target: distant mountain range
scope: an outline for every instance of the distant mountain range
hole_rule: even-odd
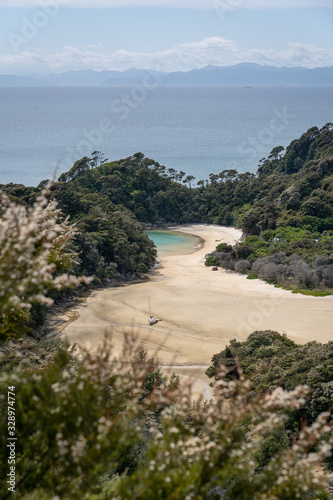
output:
[[[237,85],[241,86],[264,85],[333,85],[333,67],[326,67],[310,69],[302,67],[289,68],[285,67],[263,66],[253,63],[242,63],[232,66],[214,66],[210,65],[200,69],[194,69],[190,71],[165,73],[148,70],[130,69],[122,72],[110,70],[105,70],[100,72],[89,70],[70,71],[58,74],[52,73],[46,76],[31,75],[27,76],[21,76],[5,74],[0,75],[0,86],[117,86],[128,85],[132,86],[144,84],[148,86],[156,84],[165,86],[222,85]]]

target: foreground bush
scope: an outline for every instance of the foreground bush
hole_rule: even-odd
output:
[[[176,378],[166,379],[161,373],[156,363],[127,338],[127,346],[120,359],[132,359],[132,363],[123,363],[113,356],[108,342],[94,354],[86,353],[79,357],[61,345],[47,351],[48,360],[37,369],[32,348],[25,350],[24,341],[8,344],[2,355],[1,392],[1,423],[2,427],[0,451],[2,473],[0,480],[1,499],[10,498],[6,476],[8,472],[7,423],[7,389],[14,386],[16,395],[16,482],[15,497],[26,500],[59,498],[64,499],[196,499],[262,499],[329,498],[325,492],[326,478],[321,463],[331,450],[331,430],[328,424],[329,413],[322,413],[309,429],[304,427],[292,446],[281,450],[262,468],[257,458],[264,436],[275,429],[278,433],[285,419],[284,413],[300,408],[306,401],[308,387],[301,386],[290,392],[278,388],[264,395],[249,399],[251,383],[239,374],[239,380],[226,380],[224,371],[217,376],[213,401],[192,403],[190,391],[179,387]],[[327,443],[315,447],[323,435],[327,435]]]
[[[78,278],[67,273],[71,269],[75,255],[68,244],[76,233],[75,225],[69,224],[68,218],[64,220],[56,202],[48,200],[47,196],[50,191],[50,185],[40,193],[31,209],[15,204],[0,190],[0,341],[9,338],[22,334],[26,329],[26,323],[30,320],[29,312],[33,304],[45,304],[49,305],[54,302],[47,293],[53,290],[60,290],[83,282],[88,283],[90,279],[83,277]]]

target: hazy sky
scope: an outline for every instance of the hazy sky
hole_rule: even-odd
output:
[[[27,74],[57,72],[81,69],[101,70],[106,69],[124,70],[134,67],[170,71],[187,70],[204,66],[208,64],[227,65],[248,62],[280,66],[333,66],[333,0],[36,0],[0,0],[0,73]]]

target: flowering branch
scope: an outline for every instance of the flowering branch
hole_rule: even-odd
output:
[[[52,304],[53,300],[45,295],[51,289],[60,289],[81,283],[89,283],[91,278],[73,276],[66,274],[54,275],[55,271],[69,266],[76,254],[68,250],[68,243],[76,233],[75,225],[69,224],[68,218],[61,220],[62,214],[55,201],[50,201],[46,198],[52,188],[50,183],[37,198],[33,206],[28,209],[11,201],[4,193],[0,191],[0,284],[0,318],[19,310],[29,310],[34,302]]]

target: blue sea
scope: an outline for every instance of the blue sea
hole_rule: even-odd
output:
[[[322,127],[328,122],[333,122],[333,87],[248,87],[160,87],[142,92],[139,88],[123,87],[0,87],[0,183],[14,182],[32,186],[50,177],[56,169],[57,175],[68,170],[76,160],[97,150],[102,151],[110,161],[127,157],[137,152],[141,152],[169,168],[183,171],[199,180],[208,178],[210,173],[218,173],[226,169],[256,172],[259,160],[268,156],[273,147],[281,145],[285,147],[312,126]]]

